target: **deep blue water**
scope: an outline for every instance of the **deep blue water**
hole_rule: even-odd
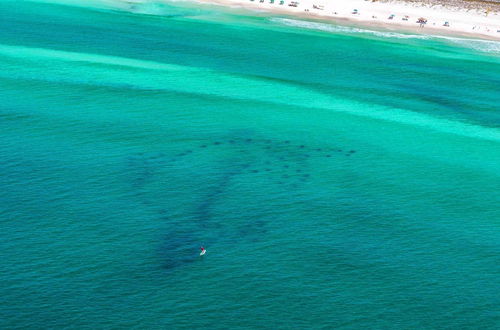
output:
[[[216,328],[493,329],[500,327],[500,206],[500,46],[497,42],[374,31],[246,13],[186,3],[131,5],[95,1],[64,6],[64,1],[6,1],[0,1],[0,186],[1,328]],[[201,244],[209,251],[203,258],[198,255]]]

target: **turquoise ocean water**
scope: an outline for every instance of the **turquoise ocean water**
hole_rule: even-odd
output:
[[[492,329],[500,327],[500,111],[500,43],[376,31],[246,13],[184,3],[132,5],[93,1],[5,1],[0,1],[0,298],[0,328],[182,328],[205,329],[229,328],[462,329]],[[201,244],[209,251],[203,258],[198,255]]]

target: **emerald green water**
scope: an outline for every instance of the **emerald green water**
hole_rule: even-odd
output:
[[[186,3],[125,5],[116,2],[0,1],[0,186],[1,328],[192,328],[196,329],[279,328],[414,329],[418,328],[495,329],[499,327],[500,183],[500,47],[498,42],[435,37],[376,31],[246,13]],[[198,257],[201,244],[207,248],[207,255]]]

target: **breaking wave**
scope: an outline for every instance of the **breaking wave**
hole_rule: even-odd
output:
[[[475,39],[471,39],[452,37],[438,37],[444,39],[452,43],[461,47],[470,48],[479,51],[483,52],[496,54],[500,54],[500,41],[485,40]]]
[[[284,25],[291,26],[308,29],[324,31],[328,32],[345,33],[352,34],[357,33],[377,36],[380,37],[396,38],[405,39],[429,39],[430,37],[426,35],[422,35],[408,34],[393,32],[385,32],[365,29],[345,26],[335,25],[324,23],[307,21],[284,18],[272,18],[271,21]]]
[[[285,18],[271,18],[271,22],[289,26],[314,30],[337,33],[354,34],[363,34],[386,38],[411,39],[441,39],[458,46],[492,54],[500,54],[500,42],[498,41],[452,37],[441,36],[421,35],[392,32],[386,32],[338,25]]]

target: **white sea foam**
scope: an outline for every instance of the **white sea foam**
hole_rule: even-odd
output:
[[[356,33],[361,34],[374,35],[380,37],[394,38],[405,39],[429,39],[431,36],[423,35],[408,34],[393,32],[387,32],[364,29],[352,27],[328,24],[326,23],[314,22],[302,20],[298,20],[285,18],[271,18],[271,22],[272,21],[279,24],[296,27],[329,32],[340,33],[354,34]]]
[[[454,37],[440,36],[420,35],[392,32],[386,32],[338,25],[316,22],[284,18],[271,18],[271,21],[275,23],[301,28],[335,33],[360,34],[371,35],[384,38],[411,39],[443,39],[458,46],[468,48],[487,53],[500,54],[500,42],[498,41]]]
[[[462,47],[470,48],[478,51],[496,54],[500,54],[500,41],[485,40],[475,39],[471,39],[452,37],[439,37],[439,38],[448,40],[452,43]]]

